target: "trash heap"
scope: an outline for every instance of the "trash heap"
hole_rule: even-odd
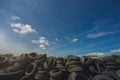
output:
[[[7,57],[4,55],[0,55],[0,80],[120,80],[120,66],[113,58],[109,57],[106,58],[102,60],[95,60],[84,56],[81,58],[85,58],[82,60],[80,57],[76,56],[71,56],[66,59],[62,57],[52,57],[54,56],[49,57],[48,58],[46,54],[38,54],[34,52],[27,54],[23,54],[19,56],[15,56]]]

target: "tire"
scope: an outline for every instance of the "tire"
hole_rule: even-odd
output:
[[[68,69],[66,67],[61,65],[62,66],[57,66],[54,68],[61,69]]]
[[[106,66],[110,66],[108,65],[113,66],[117,66],[119,65],[115,62],[109,62],[105,63]]]
[[[79,65],[69,65],[69,68],[79,67]]]
[[[64,61],[58,60],[55,62],[58,64],[64,64]]]
[[[24,68],[23,67],[20,63],[16,63],[12,66],[17,69],[19,70]]]
[[[49,70],[55,66],[54,59],[52,58],[48,58],[48,61],[44,62],[43,67],[44,65],[45,70],[49,71]]]
[[[57,60],[64,61],[64,58],[60,57],[57,57],[56,60],[57,62]]]
[[[25,74],[26,76],[30,76],[34,75],[35,71],[36,73],[37,68],[37,64],[33,62],[34,63],[29,64],[25,70]]]
[[[41,58],[45,60],[46,60],[47,56],[46,54],[42,54],[38,55],[38,58],[36,59],[41,59]]]
[[[56,80],[54,78],[50,77],[49,80]]]
[[[89,67],[89,70],[94,74],[99,74],[101,72],[100,69],[99,64],[97,63],[95,63]]]
[[[114,80],[120,80],[118,76],[116,75],[117,74],[111,71],[105,71],[107,72],[103,72],[102,74],[107,76],[113,79]]]
[[[69,76],[68,80],[88,80],[86,76],[84,74],[80,73],[72,72]]]
[[[20,70],[20,69],[13,67],[15,66],[9,66],[11,67],[7,67],[6,70],[7,73],[11,72],[15,72],[19,70]]]
[[[80,65],[82,63],[79,61],[68,61],[70,62],[66,62],[66,66],[72,65],[77,64],[75,65]]]
[[[85,75],[81,73],[78,73],[78,76],[80,79],[77,79],[77,80],[80,80],[81,79],[81,80],[89,80],[89,78]],[[82,78],[82,79],[81,78]]]
[[[82,71],[82,68],[80,67],[73,67],[75,68],[71,68],[70,71],[71,72],[78,72]]]
[[[116,61],[112,58],[105,58],[104,61],[104,63],[109,62],[114,62]]]
[[[3,73],[7,72],[6,71],[5,69],[0,69],[0,74]]]
[[[99,67],[101,71],[101,72],[105,71],[106,67],[103,63],[99,63]]]
[[[86,58],[84,61],[84,64],[88,66],[92,64],[94,62],[90,59]]]
[[[45,75],[39,74],[37,74],[34,76],[35,80],[43,80],[43,79]]]
[[[19,80],[31,80],[28,76],[24,76]]]
[[[50,72],[50,77],[61,77],[63,75],[62,71],[57,70],[53,70],[51,71]]]
[[[20,70],[18,71],[6,73],[1,73],[0,76],[0,80],[20,80],[20,79],[24,74],[24,70]]]
[[[44,80],[49,80],[50,76],[48,72],[44,77]]]
[[[63,64],[56,64],[56,66],[63,66]]]
[[[40,60],[34,60],[35,63],[39,66],[43,66],[44,62],[43,62]]]
[[[38,71],[39,74],[46,74],[46,71]]]
[[[33,60],[37,59],[38,56],[37,53],[33,52],[29,54],[28,53],[28,58],[32,59]]]
[[[43,67],[39,67],[38,65],[37,70],[39,71],[43,71],[45,69]]]
[[[0,56],[0,67],[6,65],[8,60],[7,57],[1,56]]]
[[[113,79],[112,79],[109,77],[105,75],[98,75],[94,77],[93,80],[115,80]]]
[[[28,59],[28,54],[22,54],[22,55],[16,58],[15,62],[18,63],[19,63],[25,67],[32,62],[33,62],[33,60],[29,58]]]
[[[51,66],[51,64],[54,64],[54,58],[49,58],[48,61],[48,66]]]
[[[71,72],[68,78],[68,80],[76,80],[77,73],[76,72],[72,72],[72,74]]]
[[[68,58],[68,61],[80,61],[80,57],[76,56],[72,56]]]
[[[120,78],[120,69],[116,71],[117,76]]]
[[[45,70],[49,70],[49,67],[47,62],[43,62],[45,63],[43,65]]]
[[[110,74],[108,75],[106,75],[114,80],[120,80],[120,78],[115,74],[116,75]]]
[[[106,66],[106,69],[118,69],[120,67],[116,66],[111,66],[113,65],[109,66]]]

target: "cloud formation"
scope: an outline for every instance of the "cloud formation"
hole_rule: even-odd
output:
[[[105,55],[105,53],[99,52],[93,52],[85,54],[88,55],[92,55],[103,56]]]
[[[11,23],[11,25],[10,25],[13,29],[14,32],[21,34],[34,33],[38,32],[34,29],[32,29],[32,26],[28,24],[16,23]]]
[[[12,16],[11,17],[11,18],[13,21],[20,20],[20,17],[14,15]]]
[[[14,32],[21,34],[33,33],[37,33],[37,31],[36,30],[32,28],[32,26],[28,24],[24,24],[19,22],[15,22],[15,21],[20,20],[20,17],[16,16],[11,16],[11,17],[13,21],[11,24],[10,22],[10,25],[13,29]]]
[[[57,43],[59,40],[58,38],[55,39]]]
[[[115,50],[111,50],[111,53],[120,53],[120,49],[113,49]]]
[[[78,41],[80,39],[76,38],[73,38],[71,41],[71,43],[74,43]]]
[[[83,56],[83,55],[87,56],[91,55],[100,56],[98,57],[103,56],[107,56],[115,54],[119,54],[120,53],[120,49],[113,49],[115,50],[111,50],[107,52],[92,52],[79,55],[77,56]]]
[[[40,48],[44,50],[46,49],[46,46],[42,44],[40,44],[39,47]]]
[[[107,35],[109,35],[114,33],[116,32],[100,32],[96,33],[90,33],[85,36],[88,38],[96,38],[101,37]]]
[[[41,37],[37,40],[32,40],[32,42],[39,45],[39,49],[40,48],[44,50],[47,48],[45,47],[50,45],[48,40],[44,37]]]

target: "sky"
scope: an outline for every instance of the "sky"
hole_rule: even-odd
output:
[[[12,53],[16,55],[23,53],[30,52],[45,53],[49,55],[59,56],[74,55],[95,54],[112,54],[117,53],[115,54],[120,54],[120,0],[0,0],[0,52],[1,54],[6,53]]]

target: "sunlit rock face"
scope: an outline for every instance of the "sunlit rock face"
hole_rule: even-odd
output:
[[[72,55],[65,57],[61,57],[47,56],[47,54],[39,54],[35,52],[30,52],[32,53],[25,53],[18,56],[13,56],[15,55],[8,53],[10,54],[1,54],[0,57],[0,80],[81,80],[79,79],[86,80],[107,80],[109,79],[120,80],[120,55],[116,55],[100,57],[96,59],[97,58],[93,58],[93,56],[80,56],[82,57]]]

